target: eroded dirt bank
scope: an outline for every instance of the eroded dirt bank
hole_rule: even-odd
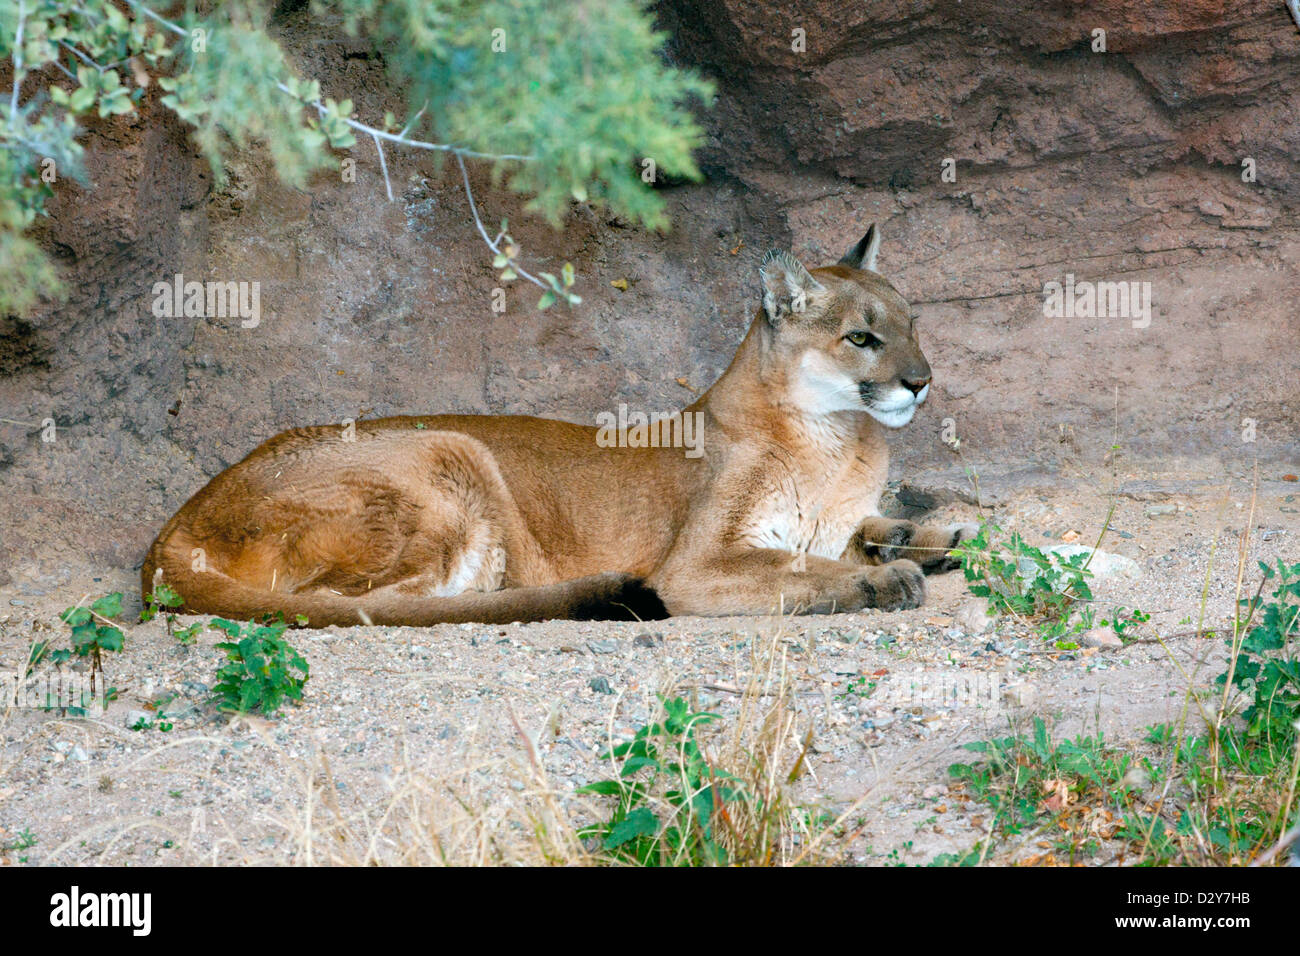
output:
[[[504,217],[540,268],[573,261],[581,277],[582,308],[538,313],[514,290],[505,316],[490,311],[495,279],[457,181],[410,152],[390,156],[398,201],[387,203],[374,152],[356,147],[357,182],[322,175],[306,193],[279,187],[256,154],[233,165],[230,185],[217,191],[181,129],[156,110],[93,127],[87,143],[94,188],[60,184],[43,237],[68,275],[69,300],[29,322],[0,318],[0,575],[20,580],[42,567],[133,568],[163,520],[211,475],[287,426],[412,411],[529,412],[586,421],[620,401],[655,412],[678,408],[724,367],[756,305],[755,263],[769,245],[786,245],[811,262],[834,261],[872,219],[883,224],[882,268],[920,309],[923,342],[937,375],[927,412],[896,438],[898,475],[960,467],[939,436],[950,417],[968,462],[988,474],[1097,475],[1116,440],[1149,470],[1243,477],[1256,457],[1269,478],[1299,471],[1295,347],[1300,140],[1295,77],[1300,40],[1281,3],[963,3],[673,2],[659,6],[673,56],[718,80],[719,100],[707,114],[706,183],[665,189],[674,226],[666,236],[646,235],[576,204],[563,234],[539,225],[477,175],[478,200],[488,218]],[[364,45],[291,13],[276,24],[302,69],[370,115],[401,108]],[[232,321],[154,318],[151,284],[175,275],[261,282],[263,321],[253,330]],[[1150,283],[1150,319],[1044,317],[1042,288],[1067,278]],[[1106,29],[1106,53],[1092,51],[1092,30]],[[41,441],[44,420],[57,422],[57,441]],[[1254,160],[1255,182],[1242,182],[1243,159]],[[941,179],[946,158],[955,161],[956,182]],[[793,31],[802,29],[804,52],[791,51]]]

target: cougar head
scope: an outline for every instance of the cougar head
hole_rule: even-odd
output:
[[[929,393],[931,369],[917,342],[911,308],[894,287],[874,269],[881,239],[875,223],[866,234],[836,265],[808,271],[789,251],[771,250],[760,265],[763,309],[767,326],[764,337],[765,362],[780,367],[787,398],[805,414],[816,416],[845,411],[866,412],[891,429],[906,425]]]

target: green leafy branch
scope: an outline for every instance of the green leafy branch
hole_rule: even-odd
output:
[[[483,230],[464,169],[464,159],[491,161],[494,178],[531,197],[527,206],[557,226],[571,201],[589,201],[654,229],[667,225],[662,200],[635,175],[634,158],[649,157],[669,176],[698,178],[692,154],[703,134],[685,104],[712,98],[712,86],[690,73],[667,66],[661,56],[663,42],[641,0],[581,0],[558,7],[541,0],[340,0],[313,4],[318,13],[339,12],[347,29],[368,34],[414,108],[404,126],[389,112],[380,127],[356,120],[352,100],[322,97],[319,82],[295,76],[278,44],[265,32],[261,4],[222,3],[205,19],[188,10],[179,23],[138,0],[20,0],[0,7],[0,54],[13,60],[13,84],[7,104],[0,98],[0,310],[22,314],[60,289],[57,273],[35,242],[26,236],[61,174],[84,180],[77,118],[93,113],[103,118],[132,113],[154,80],[164,92],[159,101],[194,128],[194,139],[222,183],[226,155],[259,144],[267,149],[282,180],[301,187],[311,173],[336,163],[329,150],[346,150],[368,136],[377,150],[388,198],[394,198],[384,146],[403,146],[457,158],[480,232],[495,256],[504,281],[520,277],[542,288],[541,308],[561,299],[574,305],[572,268],[556,276],[519,269],[518,246],[503,230],[494,240]],[[24,79],[48,68],[44,83],[20,103]]]

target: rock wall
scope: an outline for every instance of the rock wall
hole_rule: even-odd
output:
[[[703,183],[665,189],[674,229],[652,236],[579,205],[560,234],[532,220],[477,172],[473,187],[487,222],[504,217],[540,269],[575,263],[584,304],[537,313],[527,288],[510,288],[506,313],[492,312],[493,269],[472,224],[460,179],[422,154],[388,153],[397,201],[387,202],[374,151],[358,143],[356,182],[323,174],[303,193],[277,184],[259,155],[243,156],[219,190],[177,124],[156,107],[93,127],[87,140],[93,189],[60,183],[41,236],[67,275],[69,299],[27,322],[0,318],[0,574],[79,565],[133,567],[162,522],[194,489],[263,439],[290,425],[410,411],[528,412],[585,421],[622,401],[652,411],[677,408],[724,368],[755,307],[755,263],[769,245],[789,246],[812,266],[835,260],[872,220],[884,228],[881,268],[920,309],[923,342],[936,373],[933,402],[897,439],[900,475],[972,465],[991,475],[1022,470],[1104,485],[1112,474],[1244,475],[1258,458],[1264,478],[1300,471],[1297,287],[1300,35],[1281,3],[1180,2],[767,2],[763,0],[673,0],[658,7],[674,58],[717,79]],[[277,24],[288,47],[331,96],[351,95],[365,116],[400,108],[377,61],[360,44],[292,12]],[[152,285],[179,272],[188,279],[260,282],[262,322],[154,317]],[[1151,320],[1045,317],[1043,284],[1067,279],[1150,282]],[[963,441],[961,461],[940,438],[945,418]],[[39,424],[55,419],[57,440],[43,443]],[[1106,30],[1106,52],[1092,51],[1093,29]],[[1245,158],[1255,161],[1256,182],[1242,181]]]

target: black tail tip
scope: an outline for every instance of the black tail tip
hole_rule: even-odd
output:
[[[573,610],[573,620],[608,620],[612,621],[661,620],[670,616],[665,606],[655,590],[647,585],[642,579],[629,576],[610,590],[594,595]]]

